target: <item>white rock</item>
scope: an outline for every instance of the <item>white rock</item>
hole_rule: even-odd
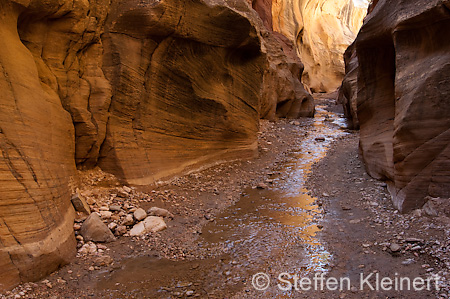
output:
[[[108,211],[106,211],[102,210],[101,212],[100,210],[100,215],[102,219],[110,219],[112,215],[112,212]]]
[[[83,255],[93,254],[97,253],[97,248],[96,244],[92,243],[93,242],[88,242],[82,246],[78,252]]]
[[[127,186],[123,186],[123,190],[128,193],[129,193],[133,190],[131,188]]]
[[[148,210],[148,215],[150,216],[154,216],[165,217],[174,218],[174,215],[170,212],[168,210],[156,207],[153,207]]]
[[[122,225],[127,226],[129,226],[134,224],[134,218],[132,214],[128,214],[125,218],[125,219],[122,223]]]
[[[133,227],[130,231],[130,236],[140,236],[145,234],[146,233],[146,229],[144,223],[144,221],[143,221],[133,226]]]
[[[113,222],[112,222],[108,224],[108,228],[111,230],[115,230],[117,227],[118,226],[117,223]]]
[[[167,226],[162,217],[152,216],[148,216],[150,217],[145,218],[145,220],[137,224],[132,228],[130,232],[130,236],[140,236],[150,232],[156,232],[161,231],[167,228]]]
[[[135,219],[138,221],[140,221],[146,218],[147,216],[147,214],[144,209],[140,208],[139,208],[135,210],[133,214]]]

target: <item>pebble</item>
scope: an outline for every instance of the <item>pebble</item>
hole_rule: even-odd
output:
[[[173,220],[174,216],[171,212],[168,211],[168,210],[156,207],[151,207],[147,212],[148,215],[151,216],[156,216],[172,218]]]
[[[415,261],[415,260],[411,258],[412,259],[407,259],[401,263],[404,265],[409,265],[414,263]]]
[[[121,223],[125,226],[130,226],[134,224],[134,218],[132,214],[128,214],[125,218],[123,222]]]
[[[112,215],[112,212],[103,210],[101,212],[100,210],[100,215],[102,219],[110,219]]]
[[[113,260],[110,256],[106,255],[104,256],[102,256],[95,258],[94,263],[95,266],[105,266],[110,265],[113,261]]]
[[[401,248],[400,245],[396,244],[397,243],[392,243],[389,248],[391,248],[389,249],[393,252],[397,252],[400,251]]]
[[[115,230],[118,226],[118,224],[114,222],[112,222],[108,224],[108,228],[111,230]]]
[[[121,211],[122,207],[121,209],[121,206],[117,205],[111,205],[110,207],[109,205],[109,210],[113,212],[117,212]]]
[[[260,183],[256,186],[257,188],[258,189],[266,189],[269,187],[264,183]]]
[[[125,235],[123,234],[127,233],[127,229],[126,226],[122,225],[120,226],[118,226],[115,230],[115,234],[120,236],[121,235]]]
[[[189,290],[187,291],[186,292],[186,296],[191,296],[195,293],[194,292],[193,290]]]

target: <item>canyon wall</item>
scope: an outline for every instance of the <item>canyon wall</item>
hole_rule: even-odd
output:
[[[301,0],[297,1],[289,0],[273,0],[273,29],[288,37],[296,46],[305,68],[302,82],[314,92],[330,92],[339,87],[345,72],[344,63],[342,57],[347,47],[353,42],[366,14],[368,2],[361,0]]]
[[[313,100],[300,83],[302,64],[265,25],[256,12],[244,1],[181,0],[143,1],[76,0],[72,1],[0,0],[0,31],[3,43],[0,49],[0,84],[2,92],[0,99],[0,264],[0,291],[8,289],[20,282],[39,279],[70,260],[75,253],[75,241],[73,231],[74,210],[70,203],[71,192],[76,185],[76,169],[99,166],[128,184],[150,184],[169,177],[226,160],[251,157],[257,154],[257,136],[260,118],[311,116],[314,112]]]
[[[262,108],[261,112],[263,118],[272,119],[279,117],[295,118],[302,117],[312,117],[314,114],[314,100],[310,94],[305,90],[301,81],[304,66],[297,54],[296,47],[287,37],[280,33],[273,31],[272,20],[272,1],[266,0],[247,0],[248,2],[258,14],[263,26],[260,26],[263,37],[263,48],[267,50],[268,67],[265,71],[263,80],[262,99]]]
[[[345,106],[354,123],[360,123],[360,147],[368,173],[375,178],[387,181],[395,206],[401,211],[406,212],[422,206],[430,197],[450,198],[450,41],[448,37],[450,30],[450,1],[427,0],[403,1],[393,1],[379,0],[371,10],[352,48],[347,52],[349,72],[340,93],[340,100]]]

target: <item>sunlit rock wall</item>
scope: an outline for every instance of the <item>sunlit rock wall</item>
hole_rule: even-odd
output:
[[[353,42],[366,14],[368,2],[362,0],[273,0],[273,27],[275,31],[280,32],[289,38],[296,45],[300,57],[304,65],[303,81],[313,92],[327,92],[334,91],[340,84],[345,72],[343,55],[347,47]]]

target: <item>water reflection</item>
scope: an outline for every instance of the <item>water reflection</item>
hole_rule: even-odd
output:
[[[308,134],[295,151],[291,152],[270,177],[269,187],[264,189],[249,187],[243,192],[240,200],[217,217],[215,221],[207,224],[203,229],[199,246],[209,250],[219,247],[223,248],[224,255],[216,259],[177,262],[158,259],[154,257],[143,257],[130,259],[124,262],[121,269],[116,271],[100,284],[101,288],[115,289],[118,294],[136,294],[148,296],[171,297],[177,289],[176,285],[181,281],[188,281],[198,294],[231,294],[247,286],[252,275],[260,271],[274,274],[284,272],[300,275],[307,275],[317,271],[326,271],[326,266],[330,259],[330,254],[317,236],[319,229],[315,222],[322,217],[320,208],[304,185],[312,165],[324,157],[332,141],[345,133],[339,129],[345,127],[342,119],[318,105],[315,119],[305,120],[306,124],[302,128],[308,129]],[[282,297],[287,293],[281,293],[275,296]],[[325,125],[326,121],[335,125]]]

